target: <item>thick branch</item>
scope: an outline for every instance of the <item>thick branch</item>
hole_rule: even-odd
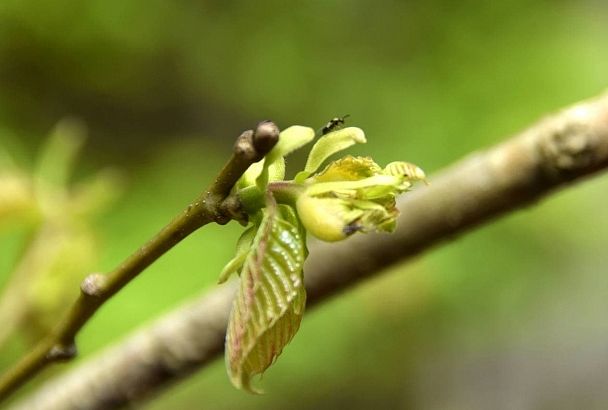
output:
[[[236,141],[233,154],[208,189],[148,242],[107,275],[99,274],[91,274],[81,283],[81,294],[54,331],[0,379],[0,402],[6,398],[19,387],[51,363],[72,359],[77,353],[75,337],[80,330],[101,306],[162,255],[195,230],[211,222],[225,224],[233,217],[223,203],[235,183],[251,164],[262,159],[278,140],[278,129],[274,123],[267,121],[259,124],[255,131],[245,131]]]
[[[452,238],[488,220],[537,201],[559,187],[608,167],[608,94],[597,99],[582,103],[543,121],[521,134],[489,150],[471,155],[431,180],[431,185],[406,195],[399,205],[402,211],[396,233],[389,235],[359,236],[339,244],[320,244],[312,248],[305,270],[310,305],[315,304],[371,275],[393,264],[402,262],[444,240]],[[228,284],[158,320],[150,326],[140,330],[126,340],[49,383],[18,408],[71,409],[99,409],[118,408],[141,400],[205,365],[222,352],[225,330],[235,284]]]

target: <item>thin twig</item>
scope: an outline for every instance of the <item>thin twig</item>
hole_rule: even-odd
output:
[[[310,305],[318,303],[391,265],[402,262],[442,241],[453,238],[482,223],[535,202],[560,187],[608,167],[608,94],[594,100],[584,102],[543,121],[517,136],[487,151],[473,154],[431,179],[431,185],[405,195],[398,205],[402,211],[396,232],[391,235],[358,236],[339,244],[321,244],[313,247],[304,271]],[[121,408],[141,401],[209,363],[222,352],[226,325],[235,283],[229,283],[198,300],[188,303],[133,334],[123,341],[50,382],[16,408],[53,410]]]
[[[96,273],[87,276],[82,283],[80,295],[53,332],[11,369],[4,374],[0,380],[0,401],[4,400],[18,388],[51,363],[73,359],[77,352],[75,338],[79,331],[103,304],[161,256],[187,236],[199,228],[211,222],[224,224],[238,214],[238,210],[231,209],[224,202],[236,182],[251,164],[262,159],[278,140],[278,128],[272,122],[266,121],[259,124],[255,131],[251,130],[245,131],[236,141],[232,155],[209,188],[147,243],[130,256],[113,271],[107,275]]]

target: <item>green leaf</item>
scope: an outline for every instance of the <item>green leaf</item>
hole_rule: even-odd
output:
[[[329,242],[340,241],[357,232],[383,231],[388,232],[394,230],[398,211],[395,205],[394,197],[383,198],[383,204],[371,200],[345,199],[338,197],[318,197],[303,195],[297,201],[298,214],[303,224],[310,233],[319,239]]]
[[[249,252],[257,230],[259,225],[254,225],[244,231],[237,241],[236,254],[234,258],[226,264],[219,276],[218,283],[220,284],[225,282],[229,278],[231,274],[241,269]]]
[[[72,120],[64,120],[58,123],[48,140],[44,149],[38,161],[37,177],[42,183],[62,187],[66,185],[78,153],[84,143],[85,137],[85,131],[82,125],[78,121]]]
[[[323,136],[318,140],[310,151],[304,171],[299,172],[294,181],[301,182],[307,178],[319,168],[324,161],[332,155],[338,152],[348,148],[356,143],[366,143],[364,131],[356,127],[348,127],[337,131],[331,132]]]
[[[382,173],[382,168],[369,157],[354,157],[348,154],[348,156],[332,162],[326,166],[324,170],[314,176],[314,182],[352,181],[358,180],[380,174]]]
[[[292,210],[284,205],[278,206],[273,198],[269,195],[267,207],[262,210],[262,219],[242,267],[240,286],[232,308],[226,336],[226,364],[232,383],[237,387],[252,392],[256,392],[251,383],[252,377],[265,371],[279,355],[298,330],[304,309],[306,296],[303,281],[302,270],[306,254],[304,239]]]
[[[251,165],[238,181],[236,185],[237,189],[242,189],[257,185],[256,181],[260,176],[264,170],[264,165],[266,162],[265,158]],[[285,171],[285,162],[282,157],[269,165],[267,169],[268,177],[268,181],[279,181],[284,179]]]
[[[325,182],[312,184],[306,191],[306,194],[312,196],[319,196],[331,193],[336,194],[339,196],[356,197],[371,199],[381,197],[391,193],[395,192],[397,188],[401,186],[403,178],[389,175],[376,175],[359,180],[354,180],[331,182]]]
[[[338,198],[318,198],[306,195],[302,195],[297,202],[297,210],[303,224],[310,233],[319,239],[329,242],[341,241],[357,230],[350,231],[349,226],[359,219],[365,212],[352,206],[348,201]]]
[[[268,162],[271,163],[277,159],[288,155],[307,144],[314,139],[315,133],[313,128],[295,125],[288,128],[282,131],[279,136],[279,140],[267,156]]]
[[[418,181],[422,181],[426,183],[426,176],[423,170],[414,164],[407,162],[399,161],[389,163],[384,169],[383,172],[388,175],[398,176],[402,176],[409,180],[413,182]]]
[[[252,164],[249,167],[243,174],[235,185],[238,190],[247,188],[256,184],[256,180],[262,172],[265,160],[266,159],[262,159],[262,160]]]
[[[279,140],[272,150],[266,156],[262,170],[257,180],[257,184],[260,189],[264,189],[269,180],[274,181],[284,180],[285,170],[284,157],[296,150],[307,144],[314,139],[315,132],[312,128],[296,125],[288,128],[282,131],[279,136]]]

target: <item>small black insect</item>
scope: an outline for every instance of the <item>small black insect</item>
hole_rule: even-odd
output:
[[[345,119],[349,117],[350,116],[348,113],[347,115],[340,117],[336,117],[332,119],[322,128],[321,133],[323,135],[327,134],[335,130],[339,129],[343,127],[345,123]]]
[[[345,236],[349,236],[363,229],[363,227],[356,222],[358,221],[353,221],[345,226],[342,230]]]

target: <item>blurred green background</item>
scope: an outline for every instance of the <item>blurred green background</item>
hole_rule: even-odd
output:
[[[228,155],[235,136],[261,119],[271,118],[282,127],[297,124],[319,127],[336,115],[350,114],[349,123],[365,129],[369,143],[351,152],[370,155],[381,164],[396,160],[413,161],[431,174],[474,150],[495,144],[552,110],[599,93],[608,86],[608,4],[600,0],[516,0],[488,2],[435,0],[424,2],[392,1],[186,1],[135,0],[43,1],[3,0],[0,4],[0,146],[9,151],[24,168],[31,168],[49,132],[61,118],[76,117],[88,125],[89,137],[75,169],[77,181],[108,165],[122,170],[127,186],[112,208],[92,222],[100,244],[96,271],[108,271],[162,226],[203,189]],[[394,408],[399,409],[603,409],[608,407],[608,258],[607,177],[600,176],[489,225],[364,284],[308,312],[299,334],[261,381],[266,395],[254,396],[232,389],[221,360],[142,407],[149,410],[174,409]],[[208,226],[178,246],[112,300],[84,330],[79,339],[82,355],[91,354],[189,297],[213,288],[222,267],[231,257],[241,228],[234,223],[224,227]],[[0,275],[5,283],[29,229],[17,222],[0,227]],[[0,350],[0,364],[4,369],[27,347],[19,338]],[[293,174],[302,159],[296,157],[287,164]]]

